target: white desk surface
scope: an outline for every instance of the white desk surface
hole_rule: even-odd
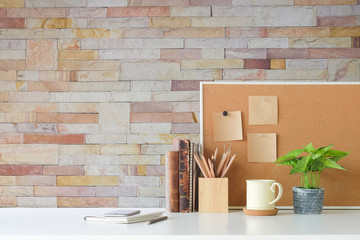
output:
[[[324,210],[322,214],[316,215],[295,215],[292,210],[280,210],[277,216],[247,216],[240,210],[227,213],[165,213],[169,218],[164,221],[149,225],[145,222],[130,224],[113,224],[97,222],[84,222],[83,217],[89,215],[100,216],[109,211],[118,210],[113,208],[0,208],[0,239],[4,240],[9,239],[99,239],[148,239],[184,239],[184,235],[193,235],[187,239],[298,239],[360,239],[360,210]],[[164,210],[162,209],[141,209],[142,212]]]

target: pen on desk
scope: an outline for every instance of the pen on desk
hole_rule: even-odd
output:
[[[167,216],[164,216],[154,219],[148,221],[147,223],[148,225],[158,222],[165,220],[169,217]]]

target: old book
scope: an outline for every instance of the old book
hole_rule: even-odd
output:
[[[179,212],[179,152],[177,151],[169,151],[167,152],[166,165],[166,175],[168,191],[167,196],[167,208],[169,212]]]
[[[199,154],[199,144],[196,144],[194,143],[192,156],[193,160],[193,174],[192,187],[193,185],[192,192],[192,211],[194,212],[198,211],[198,180],[201,175],[201,172],[198,166],[194,160],[194,154]]]
[[[189,153],[189,207],[191,213],[193,210],[193,157],[194,143],[192,142],[190,142]]]
[[[179,145],[179,208],[180,212],[190,212],[189,197],[190,199],[189,177],[190,173],[189,164],[190,142],[191,141],[186,139],[184,140],[180,140]]]

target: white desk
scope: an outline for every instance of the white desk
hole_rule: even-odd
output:
[[[83,221],[83,217],[87,215],[102,215],[106,212],[117,209],[110,208],[1,208],[0,213],[0,240],[13,239],[124,239],[126,234],[126,239],[184,239],[184,235],[194,235],[187,239],[298,239],[360,239],[360,210],[325,210],[319,215],[296,215],[290,210],[280,210],[277,216],[247,216],[241,211],[232,211],[227,214],[195,213],[165,213],[169,216],[168,220],[149,225],[145,222],[133,224],[113,224]],[[155,211],[160,209],[141,209],[145,211]],[[221,236],[205,236],[207,235],[223,235]]]

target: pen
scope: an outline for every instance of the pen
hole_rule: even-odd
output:
[[[167,216],[161,216],[163,217],[156,218],[148,221],[147,223],[148,225],[158,222],[165,220],[169,217]]]

